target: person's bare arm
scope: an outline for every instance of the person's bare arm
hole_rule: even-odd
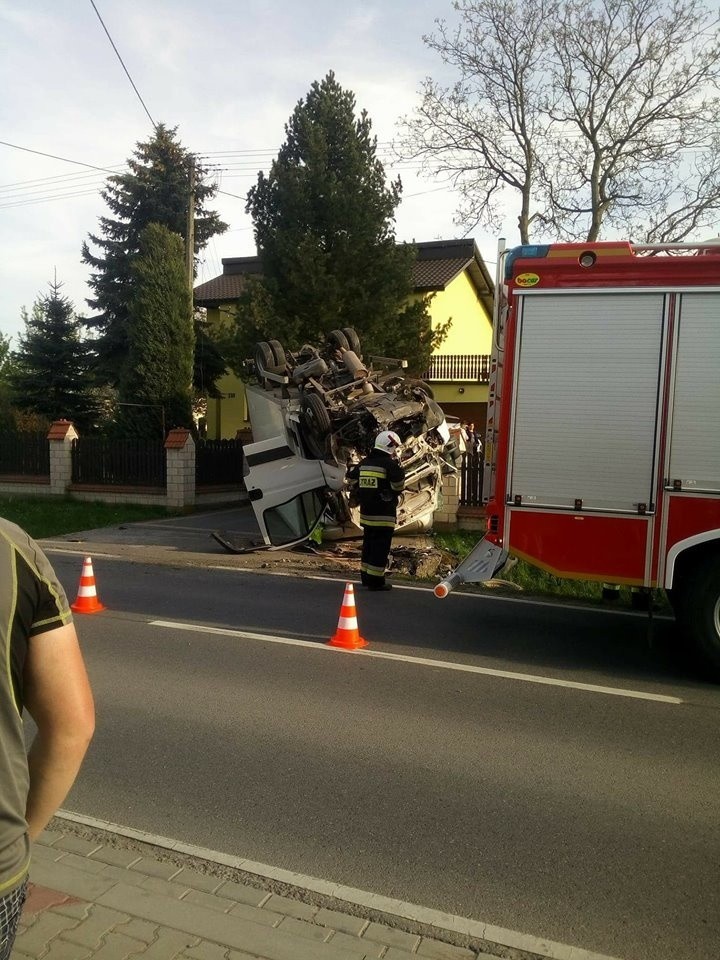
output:
[[[29,753],[30,784],[26,813],[30,837],[36,838],[66,797],[76,777],[94,731],[94,703],[74,624],[69,624],[32,637],[29,642],[24,677],[24,702],[39,729]]]

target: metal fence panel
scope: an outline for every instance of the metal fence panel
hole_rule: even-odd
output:
[[[72,482],[78,484],[91,484],[166,487],[166,454],[163,440],[131,439],[109,439],[92,437],[73,440],[71,449],[72,461]]]
[[[482,506],[483,471],[483,454],[467,452],[462,454],[460,477],[460,492],[459,501],[461,506],[468,506],[477,507]]]
[[[204,486],[234,484],[241,484],[243,480],[243,452],[242,443],[236,439],[226,439],[224,440],[199,440],[196,444],[196,486]]]
[[[47,430],[42,432],[4,433],[0,434],[0,474],[7,474],[33,476],[50,476],[50,462],[49,443],[47,439]]]

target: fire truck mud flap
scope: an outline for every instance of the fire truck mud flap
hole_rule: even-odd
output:
[[[473,583],[482,582],[492,579],[508,560],[508,553],[497,545],[486,539],[482,539],[471,552],[448,577],[435,586],[434,591],[436,597],[443,599],[454,589],[464,583]]]

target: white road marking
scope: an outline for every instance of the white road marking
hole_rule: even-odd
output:
[[[451,914],[322,879],[216,851],[64,810],[58,810],[56,817],[183,854],[244,871],[258,876],[288,884],[343,901],[388,914],[508,947],[533,953],[550,960],[615,960],[619,959],[573,946],[518,932],[473,919]]]
[[[456,590],[451,593],[453,598],[544,606],[576,611],[592,614],[600,614],[648,619],[648,612],[626,609],[618,609],[596,605],[568,602],[559,603],[551,597],[512,596],[489,593],[464,592]],[[202,566],[203,570],[215,570],[235,573],[320,581],[345,584],[350,582],[359,587],[359,581],[351,576],[334,576],[313,573],[299,574],[280,569],[273,569],[209,564]],[[64,549],[44,545],[50,540],[41,540],[46,553],[88,555],[132,563],[152,565],[154,560],[146,560],[136,556],[127,556],[96,552],[91,549]],[[432,585],[419,585],[402,583],[395,581],[394,589],[432,594]],[[188,569],[187,562],[175,560],[165,565],[176,568]],[[653,613],[653,620],[672,620],[673,616],[663,613]]]
[[[106,553],[99,553],[92,550],[91,547],[78,549],[65,549],[57,547],[45,546],[48,541],[42,541],[43,548],[46,553],[53,553],[74,555],[83,556],[100,557],[104,559],[121,560],[126,559],[120,556]]]
[[[288,637],[282,637],[173,621],[151,620],[148,625],[163,628],[232,637],[249,640],[303,647],[314,650],[337,654],[344,654],[396,661],[419,666],[423,666],[552,686],[574,689],[581,691],[678,705],[684,702],[681,698],[665,695],[585,683],[537,675],[526,674],[466,664],[365,649],[351,651],[317,642]]]

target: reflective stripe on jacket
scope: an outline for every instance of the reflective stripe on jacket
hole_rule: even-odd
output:
[[[388,453],[374,449],[359,465],[351,469],[349,477],[357,480],[360,511],[360,523],[364,526],[395,526],[397,503],[404,486],[405,475],[402,466]]]

